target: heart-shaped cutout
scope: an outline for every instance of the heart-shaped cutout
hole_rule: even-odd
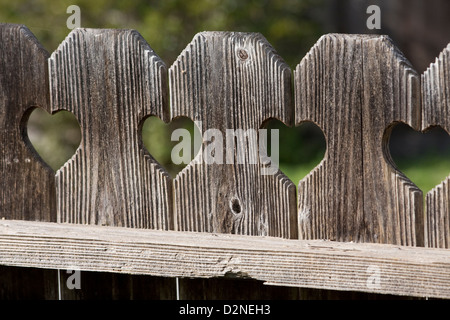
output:
[[[173,120],[168,124],[164,123],[159,117],[152,116],[145,119],[142,125],[141,134],[143,143],[145,148],[158,163],[165,168],[171,177],[174,178],[195,156],[199,151],[200,146],[194,143],[194,137],[200,137],[200,131],[193,121],[184,117],[180,117]],[[176,129],[185,129],[189,133],[190,141],[188,141],[191,149],[188,155],[184,155],[187,160],[179,164],[174,163],[172,156],[172,152],[175,146],[180,143],[182,138],[174,135],[173,134]],[[184,148],[181,152],[185,150]]]
[[[288,127],[280,121],[275,119],[270,119],[265,123],[263,127],[268,130],[268,155],[271,155],[271,148],[272,148],[270,136],[271,129],[275,129],[279,130],[279,166],[281,171],[296,184],[323,160],[326,148],[325,138],[321,129],[312,123],[306,122],[298,127]],[[187,164],[185,163],[179,164],[175,164],[171,158],[173,149],[180,141],[176,136],[172,142],[172,134],[177,129],[184,129],[188,131],[191,139],[190,143],[191,149],[188,159],[188,163],[197,155],[201,145],[194,143],[194,136],[201,137],[199,129],[192,120],[182,117],[175,119],[167,125],[157,117],[148,117],[144,122],[142,126],[142,137],[144,146],[157,162],[167,169],[169,174],[174,178]]]
[[[450,137],[446,131],[439,127],[434,127],[429,129],[424,133],[416,131],[405,124],[398,124],[391,128],[389,146],[391,156],[398,168],[404,174],[422,190],[425,194],[445,179],[450,174]]]
[[[269,135],[268,142],[269,156],[271,153],[271,144],[270,133],[272,129],[279,129],[279,166],[281,171],[296,185],[308,174],[323,160],[326,150],[326,142],[325,137],[322,131],[318,126],[311,122],[305,122],[296,127],[288,127],[280,121],[275,119],[270,119],[264,127],[268,129]]]
[[[48,164],[55,171],[61,167],[66,161],[72,157],[79,145],[81,140],[81,130],[77,120],[73,114],[67,111],[60,111],[52,115],[40,108],[35,108],[24,116],[28,117],[27,124],[27,133],[28,139],[34,149],[44,162]]]

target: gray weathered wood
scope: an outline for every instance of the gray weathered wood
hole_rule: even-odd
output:
[[[208,155],[198,155],[174,180],[174,199],[175,229],[181,231],[195,231],[233,233],[251,235],[269,235],[289,238],[296,237],[295,206],[295,185],[279,171],[272,175],[263,176],[259,158],[256,164],[250,164],[250,144],[243,136],[233,139],[235,143],[245,145],[244,149],[236,148],[227,144],[226,134],[228,129],[258,130],[268,118],[277,118],[288,124],[292,123],[291,86],[291,71],[260,34],[216,32],[204,32],[195,36],[193,40],[181,54],[169,70],[169,78],[172,118],[184,115],[201,124],[199,130],[202,135],[209,129],[218,129],[222,135],[223,146],[218,146],[216,154],[222,152],[221,164],[207,164],[201,161]],[[235,284],[218,280],[190,279],[179,279],[180,298],[185,299],[199,298],[198,291],[205,297],[223,297],[236,289]],[[298,295],[298,291],[288,287],[284,294],[292,297]],[[237,164],[239,151],[245,153],[245,164]],[[227,153],[231,150],[235,164],[227,164]],[[280,290],[266,290],[268,295],[280,294]],[[255,291],[256,295],[262,291]]]
[[[322,37],[295,69],[295,87],[296,125],[308,120],[316,123],[324,132],[327,143],[325,159],[306,177],[300,182],[298,191],[299,235],[301,239],[326,239],[330,240],[387,243],[407,245],[421,245],[423,241],[423,223],[422,192],[396,169],[388,150],[388,140],[390,129],[393,123],[401,121],[416,129],[420,129],[420,87],[418,75],[386,36],[375,36],[330,34]]]
[[[54,172],[37,154],[28,138],[26,129],[29,116],[34,108],[39,107],[49,112],[48,68],[47,61],[49,55],[26,26],[0,23],[0,218],[45,221],[56,221],[56,209]],[[10,268],[1,268],[0,273],[0,299],[51,299],[56,297],[57,281],[55,270],[33,270]],[[26,287],[25,283],[30,280],[34,281]]]
[[[450,254],[444,249],[403,247],[426,244],[431,247],[449,247],[450,176],[427,195],[427,213],[424,221],[421,191],[397,170],[387,151],[388,139],[393,124],[401,120],[419,131],[438,124],[449,132],[449,46],[422,76],[422,90],[416,73],[387,37],[350,35],[329,35],[322,37],[298,66],[295,73],[296,124],[311,120],[321,127],[327,138],[327,153],[320,165],[299,184],[298,223],[294,186],[279,170],[275,175],[262,176],[262,162],[247,164],[207,164],[192,162],[176,177],[173,189],[168,174],[144,149],[140,135],[141,124],[148,115],[156,115],[167,121],[183,115],[202,123],[201,133],[213,128],[219,130],[225,139],[227,129],[259,129],[268,118],[277,118],[291,126],[292,120],[290,70],[260,34],[205,32],[197,35],[170,69],[171,116],[166,107],[166,67],[136,31],[78,29],[70,34],[50,59],[50,85],[47,64],[48,54],[24,26],[0,24],[0,178],[0,218],[67,222],[132,228],[121,228],[8,220],[0,220],[0,294],[2,298],[56,298],[56,269],[62,269],[62,283],[67,277],[63,270],[76,266],[82,270],[83,291],[60,290],[64,299],[127,298],[174,298],[175,277],[180,277],[180,297],[185,298],[233,298],[237,292],[248,298],[302,298],[298,287],[426,297],[450,298]],[[26,136],[26,122],[34,106],[48,111],[69,110],[76,115],[82,129],[83,139],[78,151],[57,174],[55,187],[54,174],[36,154]],[[300,238],[398,244],[390,245],[279,239],[297,237],[297,225]],[[210,232],[215,234],[148,230],[136,228]],[[245,137],[233,139],[247,147]],[[262,287],[261,282],[283,287]],[[223,161],[228,159],[224,140]],[[369,282],[379,275],[380,283]],[[49,85],[52,101],[49,105]]]
[[[173,229],[171,198],[172,188],[169,174],[145,151],[141,136],[141,127],[146,117],[156,115],[168,122],[167,93],[167,70],[164,63],[137,32],[130,30],[78,29],[71,32],[49,59],[51,104],[53,111],[65,109],[74,113],[78,120],[82,131],[82,140],[76,154],[57,172],[56,179],[58,221],[63,222],[120,226],[138,228]],[[86,284],[79,290],[69,290],[63,285],[61,289],[64,299],[97,299],[101,296],[115,298],[120,297],[130,299],[138,294],[139,286],[130,286],[133,278],[121,282],[114,274],[82,274],[82,279],[90,278],[96,285],[95,289]],[[145,283],[154,283],[139,297],[154,298],[165,298],[166,294],[159,294],[161,286],[167,287],[167,295],[175,295],[175,282],[171,279],[146,278]]]
[[[440,126],[450,134],[450,43],[441,53],[434,63],[432,63],[422,76],[422,131],[434,126]],[[444,181],[429,192],[426,196],[426,245],[431,247],[450,248],[450,175]]]
[[[91,271],[149,275],[169,277],[191,277],[204,278],[229,276],[253,278],[271,285],[294,286],[350,291],[358,291],[410,296],[450,298],[450,257],[448,249],[415,247],[384,244],[352,243],[318,240],[291,240],[274,237],[260,237],[237,235],[153,230],[22,221],[0,220],[0,265],[65,269],[76,264],[81,270]]]
[[[56,221],[55,191],[54,174],[53,170],[45,164],[33,149],[26,133],[27,120],[33,108],[40,107],[49,112],[48,71],[47,60],[49,55],[33,35],[25,26],[10,24],[0,24],[0,151],[0,217],[13,219],[49,221]]]
[[[223,136],[223,145],[217,148],[216,154],[222,152],[222,164],[206,164],[199,155],[178,174],[174,181],[174,213],[176,221],[175,229],[181,231],[220,232],[253,235],[266,235],[292,238],[296,238],[295,185],[279,171],[272,175],[262,175],[262,163],[257,155],[256,164],[251,164],[249,153],[251,143],[247,144],[245,136],[235,138],[235,146],[244,145],[245,164],[238,164],[237,149],[226,143],[226,130],[258,130],[268,118],[276,118],[287,124],[292,123],[291,88],[291,71],[264,38],[259,34],[223,32],[204,32],[196,35],[193,40],[181,54],[169,70],[169,81],[172,119],[181,116],[186,116],[197,122],[201,122],[200,132],[202,136],[209,129],[218,129]],[[230,165],[226,155],[230,149],[235,163]]]
[[[140,127],[146,117],[152,115],[160,116],[164,121],[168,121],[168,111],[166,104],[166,66],[137,32],[129,30],[77,29],[71,32],[49,59],[52,110],[68,110],[75,114],[79,122],[82,133],[82,141],[75,155],[56,174],[58,208],[58,221],[64,222],[121,226],[144,228],[169,229],[172,227],[171,210],[171,181],[167,173],[144,149],[141,136]]]

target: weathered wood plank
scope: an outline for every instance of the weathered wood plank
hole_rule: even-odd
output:
[[[422,130],[426,130],[433,126],[440,126],[450,134],[450,43],[441,53],[434,63],[432,63],[422,76]],[[444,181],[429,192],[426,196],[426,245],[431,247],[450,248],[450,175]]]
[[[295,185],[277,169],[273,174],[263,175],[263,163],[257,153],[252,164],[252,147],[260,150],[259,140],[260,132],[256,132],[268,118],[276,118],[288,124],[292,123],[291,86],[291,71],[264,38],[259,34],[223,32],[204,32],[198,34],[181,54],[169,70],[169,81],[172,119],[181,116],[186,116],[201,124],[200,132],[202,136],[210,129],[215,129],[222,135],[203,140],[203,146],[210,145],[210,141],[223,140],[216,144],[215,158],[219,163],[207,163],[208,150],[198,155],[174,180],[174,211],[176,222],[175,230],[186,231],[219,232],[252,235],[266,235],[292,238],[296,238],[296,204]],[[242,130],[245,134],[252,130],[256,133],[256,142],[243,134],[231,139],[235,144],[234,148],[226,138],[228,131]],[[243,161],[239,164],[239,155]]]
[[[202,136],[209,130],[217,130],[221,136],[213,135],[216,148],[214,156],[220,163],[208,163],[208,154],[199,154],[174,180],[174,212],[176,221],[175,230],[186,231],[219,232],[252,235],[266,235],[290,238],[296,237],[296,197],[294,184],[277,169],[272,175],[263,175],[261,159],[250,152],[261,149],[258,130],[268,118],[277,118],[290,125],[292,121],[291,88],[291,71],[260,34],[217,32],[204,32],[195,36],[193,40],[181,54],[169,70],[169,78],[172,118],[186,116],[197,122]],[[217,296],[219,291],[224,295],[236,289],[233,283],[213,280],[191,279],[180,279],[180,299],[190,299],[198,297],[196,290],[202,288],[202,296]],[[242,135],[227,139],[227,133],[242,130]],[[289,289],[287,295],[298,295],[297,291]],[[255,141],[251,141],[251,136],[246,136],[253,129]],[[204,138],[202,148],[211,143]],[[230,165],[228,151],[234,163]],[[239,156],[244,160],[239,164]],[[232,147],[230,141],[236,143]]]
[[[136,31],[128,30],[78,29],[71,32],[49,59],[51,107],[53,111],[65,109],[74,113],[78,120],[82,131],[82,141],[76,153],[56,174],[57,207],[58,221],[63,222],[159,229],[173,229],[172,208],[172,189],[170,177],[145,149],[142,142],[141,127],[146,117],[156,115],[165,121],[169,120],[167,104],[167,70],[164,63]],[[64,284],[61,289],[63,299],[97,299],[101,297],[125,297],[130,300],[140,290],[126,281],[120,281],[112,274],[82,274],[82,279],[89,277],[96,285],[95,289],[87,284],[79,290],[69,290]],[[145,294],[145,298],[166,297],[159,293],[161,284],[175,295],[175,282],[171,279],[160,279],[148,277],[144,283],[151,284]]]
[[[326,157],[311,173],[300,182],[298,192],[299,236],[303,239],[328,239],[332,240],[417,245],[423,244],[423,221],[422,192],[397,170],[389,155],[388,146],[389,130],[393,123],[401,121],[416,129],[420,129],[420,87],[418,75],[386,36],[375,36],[330,34],[322,37],[295,69],[295,89],[296,125],[308,120],[316,123],[324,132],[327,143]]]
[[[34,36],[25,26],[10,24],[0,24],[0,146],[0,217],[10,219],[49,221],[56,221],[55,190],[54,173],[52,169],[46,165],[32,147],[26,132],[28,118],[33,108],[40,107],[49,112],[48,68],[47,61],[49,54],[38,42]]]
[[[76,153],[56,174],[58,208],[58,221],[75,223],[109,225],[142,228],[171,229],[173,223],[171,217],[171,181],[165,170],[145,151],[140,134],[140,127],[146,117],[152,115],[160,116],[164,121],[168,121],[166,68],[164,63],[136,31],[126,30],[77,29],[72,32],[51,56],[49,61],[51,102],[52,110],[68,110],[75,114],[79,122],[82,133],[81,143]]]
[[[450,253],[448,249],[429,248],[367,243],[348,243],[319,240],[290,240],[272,237],[256,237],[237,235],[166,231],[124,228],[5,220],[0,220],[0,265],[66,269],[74,265],[79,266],[81,270],[133,274],[145,274],[168,277],[191,277],[204,278],[229,276],[246,277],[266,282],[266,284],[369,292],[409,296],[450,298]]]
[[[0,218],[43,221],[56,221],[56,196],[54,176],[54,172],[40,157],[32,146],[27,135],[27,124],[29,116],[34,108],[39,107],[50,113],[49,98],[48,65],[47,61],[49,54],[39,43],[32,33],[24,26],[20,25],[0,23]],[[36,270],[27,273],[22,270],[13,268],[2,268],[0,274],[0,299],[24,299],[28,298],[47,299],[55,298],[57,286],[56,270]],[[32,278],[34,282],[26,286],[22,285]]]

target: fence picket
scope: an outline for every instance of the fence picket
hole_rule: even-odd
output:
[[[234,165],[228,161],[226,130],[258,130],[266,120],[273,117],[290,124],[292,120],[291,91],[291,71],[260,34],[219,32],[205,32],[197,35],[181,54],[169,70],[171,109],[171,118],[186,116],[202,124],[201,135],[210,129],[220,130],[222,142],[215,151],[223,164],[205,164],[207,150],[203,155],[203,163],[198,155],[174,180],[174,190],[176,225],[176,230],[182,231],[220,232],[253,235],[266,235],[290,238],[296,238],[295,207],[295,186],[279,171],[272,175],[262,175],[262,165],[258,156],[256,164],[251,164],[249,150],[252,144],[242,135],[235,138],[235,146],[244,145],[247,153],[240,155],[246,158],[244,164],[237,164],[238,151],[236,146],[233,150]]]
[[[299,234],[302,239],[326,239],[330,240],[418,245],[422,244],[422,192],[397,170],[389,156],[388,145],[388,134],[390,126],[395,122],[402,121],[416,129],[420,128],[420,98],[419,79],[416,73],[387,37],[331,34],[321,38],[295,69],[295,83],[296,124],[312,120],[323,130],[327,141],[326,157],[313,172],[299,183]]]
[[[422,76],[422,131],[434,126],[440,126],[450,134],[450,45],[448,45],[440,54],[434,63],[432,63]],[[446,248],[450,248],[450,175],[443,182],[426,194],[426,245],[430,247]]]
[[[39,107],[49,112],[48,68],[47,63],[48,53],[40,44],[27,27],[21,25],[0,23],[0,149],[0,219],[6,219],[27,220],[56,222],[56,216],[54,171],[45,164],[31,145],[26,132],[28,118],[34,108]],[[13,268],[1,266],[0,271],[0,299],[51,299],[56,297],[56,287],[57,271],[51,270]],[[34,285],[25,285],[32,278]]]
[[[51,107],[53,111],[67,110],[75,114],[81,127],[82,141],[76,153],[56,174],[57,210],[58,222],[105,225],[168,230],[173,228],[171,201],[171,180],[165,170],[145,151],[139,129],[147,116],[154,115],[168,121],[166,68],[163,62],[137,32],[132,30],[74,29],[49,58]],[[125,296],[132,298],[140,286],[129,287],[112,274],[97,276],[95,289],[85,282],[81,291],[63,289],[63,299],[96,298],[109,295],[108,290],[112,290],[111,297]],[[146,297],[154,297],[163,281],[168,288],[172,287],[172,297],[175,297],[175,280],[169,278],[161,280],[156,278],[153,290],[148,289]],[[62,274],[63,281],[68,275]]]
[[[54,171],[45,164],[34,150],[29,141],[26,132],[28,118],[33,108],[38,107],[50,112],[49,101],[47,59],[49,55],[29,30],[25,26],[10,24],[0,24],[0,119],[1,131],[0,192],[0,218],[23,220],[48,221],[56,221]]]
[[[195,36],[193,40],[181,54],[169,70],[171,117],[186,116],[201,124],[200,132],[203,136],[208,129],[218,129],[223,137],[214,136],[215,141],[222,139],[223,143],[218,146],[215,154],[223,164],[204,164],[208,154],[199,154],[174,180],[174,211],[176,223],[175,230],[228,233],[251,235],[265,235],[288,238],[296,238],[295,185],[279,171],[272,175],[262,175],[261,162],[258,157],[256,164],[250,164],[251,154],[238,154],[239,148],[229,148],[226,130],[258,130],[268,118],[277,118],[290,126],[292,120],[291,89],[291,71],[264,38],[260,34],[221,32],[204,32]],[[227,297],[238,288],[248,298],[272,293],[278,295],[274,288],[254,290],[243,290],[249,287],[249,282],[235,281],[231,283],[219,280],[181,279],[180,284],[180,297],[187,299],[198,297]],[[247,152],[253,143],[242,135],[232,139],[235,143],[244,145]],[[229,149],[233,151],[234,164],[226,163]],[[287,296],[296,296],[298,290],[286,287]],[[237,164],[239,155],[245,158],[244,164]],[[251,283],[251,287],[260,288],[261,284]]]
[[[75,223],[109,225],[140,228],[171,229],[171,215],[170,178],[163,168],[144,151],[139,126],[147,116],[154,114],[168,121],[168,111],[166,107],[166,69],[164,64],[136,31],[91,29],[77,29],[72,32],[52,55],[49,61],[52,111],[67,110],[75,114],[82,130],[82,141],[76,153],[56,174],[58,206],[58,221]]]

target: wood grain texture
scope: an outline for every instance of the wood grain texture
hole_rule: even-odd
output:
[[[47,61],[49,54],[39,43],[29,29],[21,25],[0,23],[0,218],[42,221],[56,221],[56,194],[54,177],[55,173],[40,157],[32,146],[27,134],[27,121],[34,108],[39,107],[50,113],[49,98],[48,65]],[[0,299],[56,299],[57,285],[57,270],[46,270],[38,269],[34,270],[10,267],[0,269]]]
[[[71,33],[52,55],[49,61],[52,111],[65,109],[76,115],[83,133],[81,143],[75,155],[56,174],[58,221],[74,223],[109,225],[141,228],[172,229],[171,209],[171,182],[167,173],[144,149],[141,136],[141,126],[146,116],[155,115],[168,122],[166,69],[165,65],[140,35],[136,31],[124,30],[76,29]]]
[[[219,130],[223,138],[223,145],[218,147],[217,152],[223,151],[222,164],[206,164],[201,153],[177,175],[174,181],[174,213],[176,221],[175,230],[186,231],[218,232],[254,235],[266,235],[292,238],[296,238],[295,185],[279,171],[272,175],[262,175],[262,161],[258,158],[252,165],[249,154],[252,145],[243,135],[235,138],[235,148],[226,143],[226,130],[258,130],[270,118],[276,118],[289,125],[292,121],[291,88],[291,71],[261,34],[222,32],[204,32],[196,35],[169,70],[169,82],[172,119],[181,116],[186,116],[197,122],[201,122],[200,132],[203,136],[210,128]],[[244,146],[244,163],[238,164],[238,146]],[[231,164],[226,155],[230,149],[235,163]],[[209,143],[203,141],[204,146]]]
[[[422,76],[422,130],[426,130],[434,126],[440,126],[450,134],[450,43],[441,53],[434,63],[432,63]],[[430,191],[426,196],[426,245],[431,247],[450,248],[450,175],[444,181]]]
[[[295,69],[295,88],[296,126],[305,121],[313,121],[323,130],[327,143],[327,149],[324,160],[306,177],[299,183],[298,192],[299,238],[304,239],[327,239],[339,241],[348,241],[419,245],[423,243],[423,220],[422,193],[395,166],[389,155],[388,140],[392,125],[396,122],[404,122],[416,129],[420,128],[420,84],[418,76],[407,61],[386,36],[376,36],[330,34],[322,37]]]
[[[55,191],[54,174],[53,170],[43,162],[34,150],[27,136],[26,129],[28,118],[33,108],[40,107],[49,112],[48,70],[47,59],[49,55],[33,35],[25,26],[10,24],[0,24],[0,167],[0,217],[12,219],[47,221],[56,221]]]
[[[0,220],[0,265],[66,269],[74,265],[86,271],[140,274],[169,277],[190,277],[203,278],[231,276],[255,279],[271,285],[292,286],[348,291],[357,291],[410,296],[450,298],[450,262],[448,249],[415,247],[384,244],[352,243],[318,240],[291,240],[274,237],[258,237],[238,235],[167,231],[69,224],[63,224],[23,221]],[[371,282],[372,278],[379,275],[379,281]]]

